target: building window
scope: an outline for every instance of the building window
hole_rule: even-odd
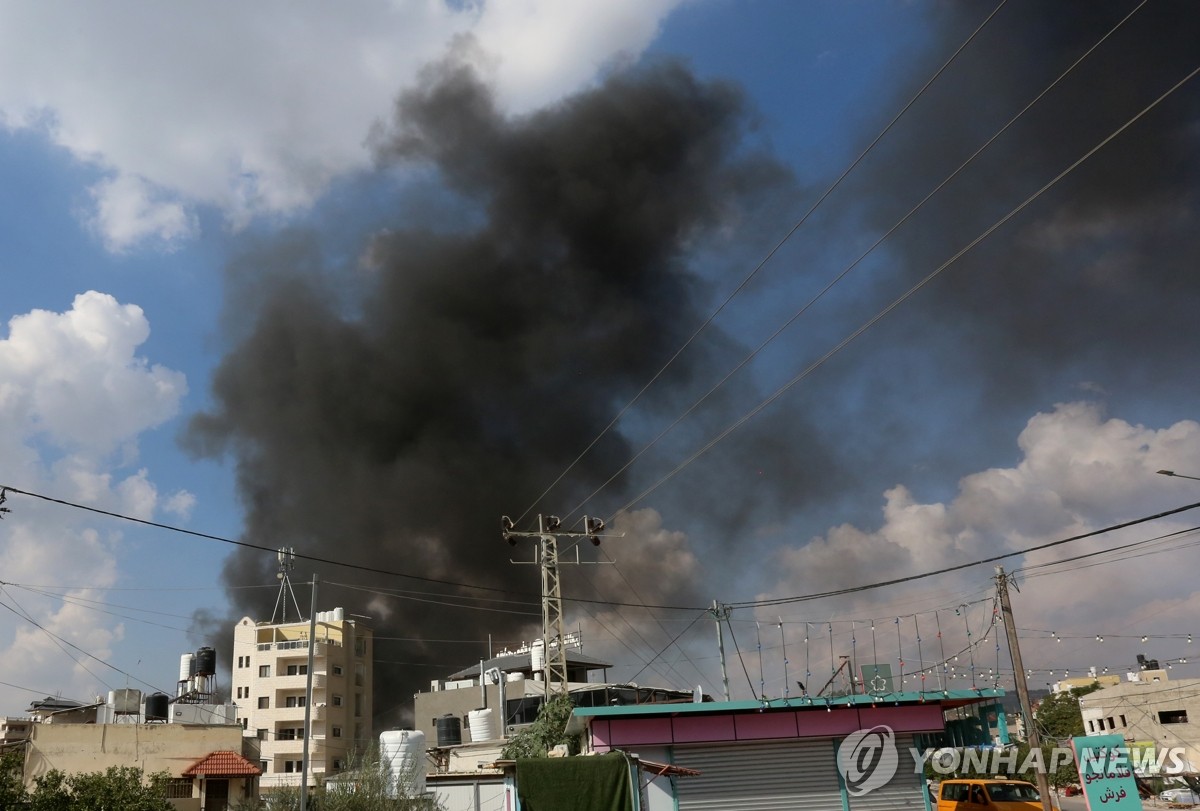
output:
[[[355,643],[355,655],[361,657],[366,655],[367,651],[367,640],[364,638],[356,638]]]
[[[1111,730],[1115,728],[1114,720],[1111,716],[1107,718],[1108,729]]]
[[[256,731],[256,736],[258,740],[263,741],[267,739],[267,734],[268,730],[265,728],[258,728]]]
[[[1160,724],[1188,723],[1187,710],[1169,710],[1157,712]]]
[[[191,778],[173,778],[168,780],[165,786],[165,797],[168,799],[190,799],[193,795],[193,784]]]
[[[340,726],[333,726],[331,729],[331,737],[336,738],[340,738],[342,735],[342,730]]]
[[[334,759],[332,763],[332,768],[335,770],[342,770],[344,767],[342,759]]]
[[[285,705],[287,708],[304,707],[306,704],[306,696],[289,696],[285,698]]]
[[[356,693],[355,698],[354,713],[356,717],[361,717],[363,714],[363,695],[360,693]]]
[[[332,706],[339,707],[343,705],[343,697],[335,693],[331,698],[331,702]]]
[[[269,678],[271,674],[270,671],[270,665],[260,665],[258,674],[260,678]]]
[[[303,760],[288,760],[284,762],[284,772],[289,773],[297,773],[303,771]]]
[[[268,765],[269,765],[267,760],[260,760],[260,769],[263,774],[266,774],[268,771]]]
[[[290,676],[301,675],[307,675],[308,670],[306,664],[302,665],[288,665],[286,671],[286,675]]]
[[[1127,726],[1126,716],[1124,715],[1120,715],[1119,717],[1121,726],[1123,727]]]
[[[258,709],[269,709],[269,697],[264,696],[258,698],[257,705]]]
[[[341,665],[334,664],[332,668],[332,672],[334,676],[339,676],[343,675],[343,669]]]
[[[277,734],[277,740],[284,741],[295,739],[294,729],[290,728],[281,728]]]
[[[248,718],[242,718],[241,720],[241,724],[242,728],[244,731],[248,729]]]

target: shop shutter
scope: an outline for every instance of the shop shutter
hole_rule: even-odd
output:
[[[777,741],[695,747],[675,746],[673,761],[676,765],[702,771],[700,776],[674,778],[680,811],[839,811],[843,808],[832,739]]]
[[[914,771],[912,758],[908,754],[909,748],[914,746],[913,735],[896,735],[895,743],[899,754],[899,762],[896,774],[888,784],[859,797],[849,796],[849,806],[852,811],[924,811],[926,806],[923,792],[927,792],[924,776]]]

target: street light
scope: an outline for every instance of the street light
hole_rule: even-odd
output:
[[[1200,481],[1200,477],[1186,475],[1184,474],[1179,474],[1171,470],[1160,470],[1155,473],[1162,475]]]

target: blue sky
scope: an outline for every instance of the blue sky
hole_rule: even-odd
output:
[[[1200,484],[1154,475],[1162,467],[1200,475],[1194,346],[1197,87],[1188,83],[915,295],[675,476],[669,472],[1184,77],[1197,12],[1183,3],[1135,15],[1067,79],[683,423],[621,474],[618,467],[764,340],[1135,6],[1107,2],[1085,25],[1020,2],[1009,3],[666,375],[542,503],[531,503],[802,216],[990,11],[906,2],[660,2],[365,4],[337,11],[279,3],[72,11],[0,4],[0,277],[7,282],[0,312],[0,484],[218,536],[442,580],[504,588],[526,601],[537,582],[528,568],[508,567],[492,512],[590,510],[626,536],[603,547],[618,562],[565,583],[593,600],[681,606],[787,598],[908,575],[1040,544],[1200,500]],[[10,494],[0,532],[0,699],[9,715],[50,693],[82,699],[125,685],[172,691],[180,654],[223,639],[213,629],[275,600],[272,557]],[[534,252],[559,270],[544,333],[517,299],[514,317],[542,347],[517,363],[456,339],[482,328],[486,277],[447,258],[539,230],[494,200],[526,200],[524,178],[506,162],[531,138],[595,138],[596,161],[609,150],[579,110],[615,110],[658,80],[665,62],[678,60],[726,141],[699,144],[710,161],[693,172],[703,207],[650,184],[645,197],[684,217],[633,282],[575,244],[566,224],[561,251]],[[1180,660],[1200,596],[1185,564],[1192,550],[1157,553],[1086,569],[1068,562],[1040,570],[1018,597],[1036,687],[1055,671],[1131,667],[1135,652]],[[536,605],[493,616],[476,593],[329,568],[330,600],[376,618],[398,694],[476,659],[488,637],[516,642],[537,633]],[[866,644],[861,628],[904,616],[885,659],[899,661],[921,632],[965,605],[987,624],[990,566],[910,585],[734,613],[742,639],[757,640],[734,694],[781,694],[784,647],[795,657],[812,622],[832,624],[838,650]],[[595,606],[568,611],[615,676],[692,683],[718,694],[711,623],[692,613]],[[438,104],[435,64],[471,66],[498,125],[493,138],[468,130],[457,153]],[[1010,567],[1040,564],[1198,524],[1186,515],[1010,561]],[[387,590],[428,587],[432,602],[465,601],[467,608],[429,612]],[[644,113],[610,147],[634,153],[658,122]],[[375,358],[397,371],[336,399]],[[387,426],[393,413],[399,437],[354,435],[353,425]],[[633,264],[641,255],[612,233],[615,255]],[[553,383],[540,390],[535,364],[554,361]],[[587,321],[584,293],[596,297],[603,323]],[[716,102],[726,81],[740,100],[728,110]],[[296,306],[296,321],[270,321],[278,307]],[[1045,641],[1049,629],[1080,637],[1067,645]],[[319,295],[295,299],[297,278]],[[829,668],[829,645],[809,666]]]

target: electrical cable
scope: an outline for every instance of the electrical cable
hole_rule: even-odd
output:
[[[829,281],[798,310],[667,426],[649,441],[606,480],[597,487],[566,514],[569,519],[619,477],[738,373],[839,283],[862,262],[923,208],[925,204],[962,173],[984,152],[1030,110],[1037,104],[1143,7],[1149,0],[1143,1],[1131,11],[1080,56],[991,136],[856,258]]]
[[[859,592],[912,581],[997,561],[1087,538],[1094,537],[1114,531],[1190,510],[1200,507],[1200,501],[1188,505],[1081,534],[996,555],[917,574],[851,587],[824,592],[763,600],[728,603],[731,608],[754,608],[810,601],[827,597]]]
[[[1090,149],[1056,176],[994,223],[915,284],[770,395],[759,404],[720,432],[660,479],[622,506],[616,512],[627,512],[774,402],[794,386],[803,380],[931,282],[963,256],[967,254],[1122,133],[1146,115],[1200,72],[1199,66]]]
[[[805,223],[816,210],[842,183],[929,88],[949,67],[1004,6],[1007,0],[1002,0],[954,52],[934,73],[857,157],[817,199],[804,214],[740,283],[687,339],[683,344],[620,411],[613,419],[521,515],[516,523],[521,523],[549,493],[619,421],[628,411],[746,286]]]

